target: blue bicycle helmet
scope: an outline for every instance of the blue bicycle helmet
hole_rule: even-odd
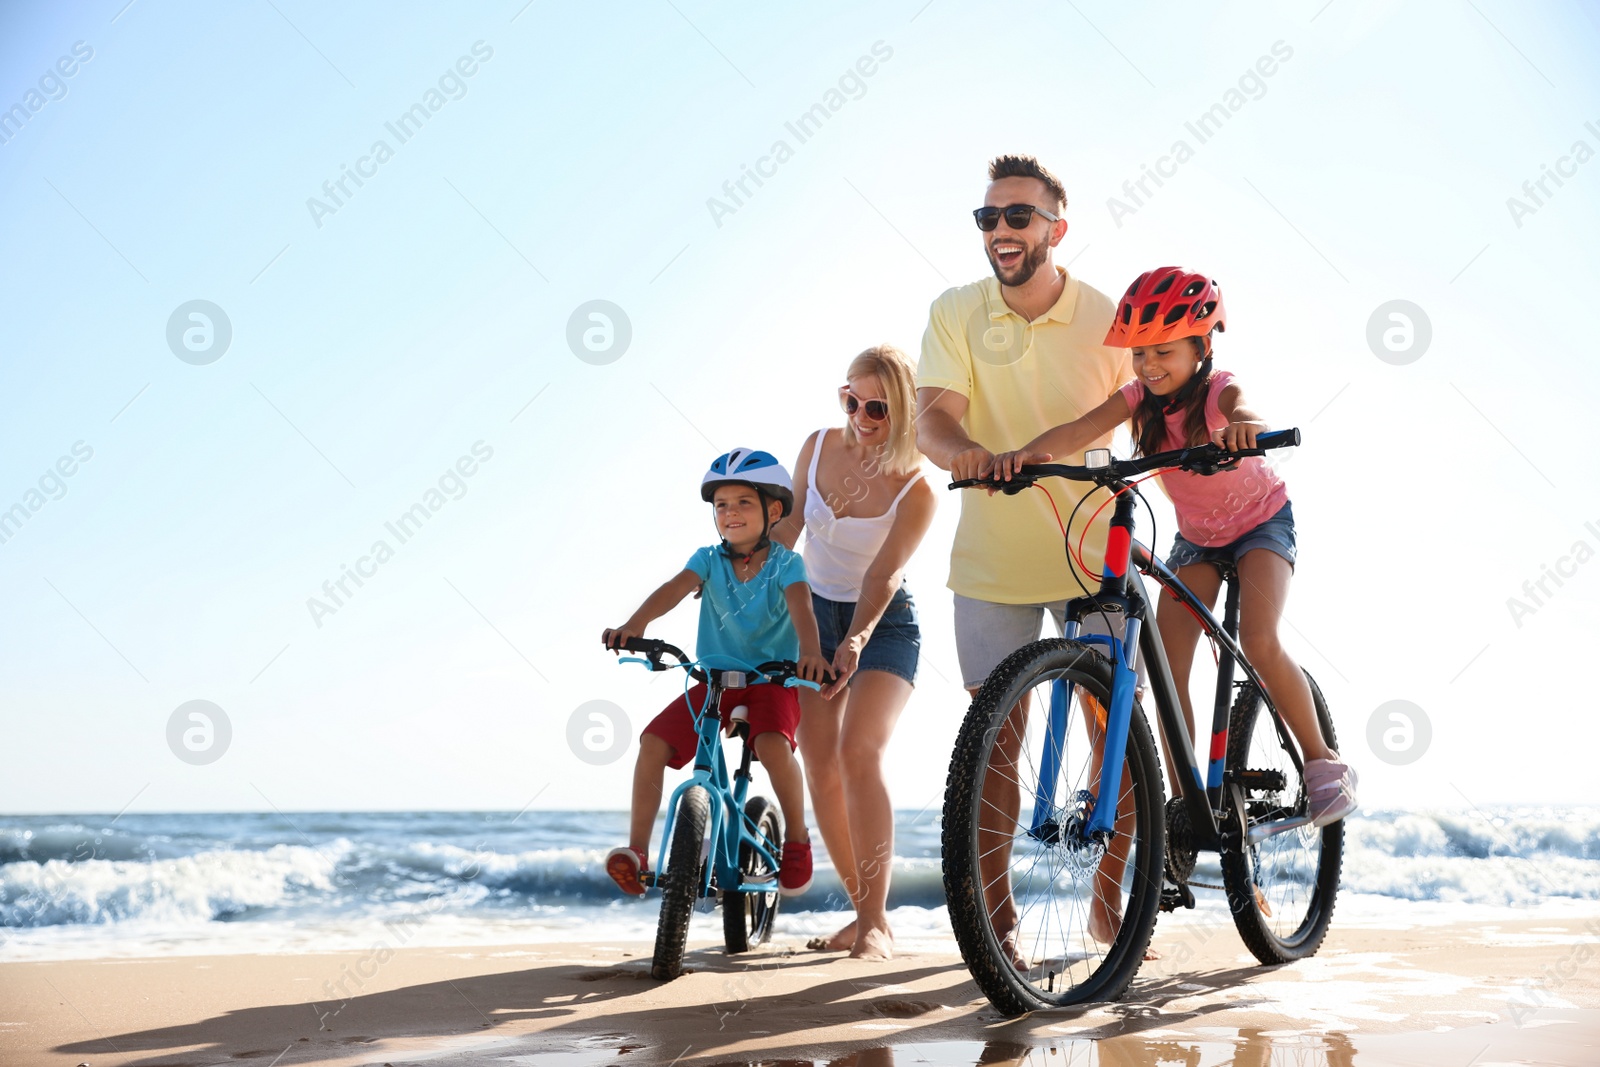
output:
[[[782,516],[787,517],[792,511],[794,498],[791,478],[781,463],[769,453],[745,448],[737,448],[715,459],[702,479],[701,494],[704,501],[711,502],[716,489],[724,485],[737,484],[749,485],[765,495],[779,500],[783,507]]]
[[[771,453],[744,448],[736,448],[715,459],[702,479],[701,492],[703,501],[712,502],[716,489],[728,485],[744,485],[755,489],[762,500],[763,530],[760,539],[746,559],[770,544],[770,523],[766,506],[767,499],[777,499],[782,507],[782,518],[792,513],[794,500],[792,482],[787,471]],[[731,558],[735,555],[725,538],[722,543],[723,553]]]

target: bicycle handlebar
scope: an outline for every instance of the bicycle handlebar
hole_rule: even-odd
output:
[[[609,646],[612,650],[643,653],[647,656],[653,670],[664,670],[692,663],[691,657],[675,646],[662,640],[633,637],[616,646]],[[662,664],[659,659],[663,655],[671,655],[679,661],[675,664]]]
[[[1260,434],[1255,448],[1228,451],[1213,443],[1163,452],[1135,459],[1113,461],[1104,466],[1095,467],[1054,464],[1023,465],[1011,481],[997,481],[994,477],[957,480],[950,483],[948,488],[992,487],[1010,495],[1032,486],[1039,477],[1055,476],[1077,481],[1091,481],[1101,485],[1120,481],[1157,469],[1178,468],[1208,475],[1217,473],[1236,459],[1263,455],[1269,450],[1300,445],[1301,435],[1298,427]]]
[[[688,669],[692,675],[702,682],[708,681],[704,666],[698,664],[674,645],[661,640],[638,637],[629,639],[619,646],[612,646],[612,650],[643,653],[646,657],[645,662],[651,671],[667,670],[682,667]],[[772,682],[791,687],[790,682],[815,689],[833,684],[838,676],[825,673],[821,684],[802,679],[797,672],[798,665],[794,661],[776,660],[763,663],[746,672],[762,675]],[[678,663],[662,663],[662,655],[670,655],[678,659]]]

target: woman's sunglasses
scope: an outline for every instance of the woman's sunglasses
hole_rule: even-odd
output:
[[[841,406],[847,415],[853,416],[864,407],[867,418],[878,423],[887,420],[889,416],[887,401],[882,399],[863,400],[850,391],[849,386],[841,386],[839,391]]]
[[[1035,212],[1052,222],[1059,221],[1059,216],[1029,204],[1014,204],[1003,208],[988,206],[977,209],[973,212],[978,228],[985,232],[991,232],[997,228],[999,220],[1003,216],[1008,226],[1013,229],[1022,230],[1029,226]]]

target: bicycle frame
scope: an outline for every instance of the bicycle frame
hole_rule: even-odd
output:
[[[1068,601],[1064,636],[1084,643],[1105,645],[1114,666],[1111,706],[1108,710],[1098,792],[1092,816],[1081,832],[1088,838],[1107,842],[1113,834],[1133,701],[1138,682],[1131,647],[1136,645],[1146,662],[1161,733],[1167,744],[1175,783],[1180,783],[1197,849],[1218,852],[1225,830],[1243,831],[1243,825],[1223,827],[1224,792],[1229,794],[1236,817],[1245,810],[1241,784],[1230,780],[1225,768],[1229,716],[1236,666],[1258,687],[1275,727],[1299,770],[1301,758],[1261,679],[1238,645],[1239,592],[1237,574],[1226,571],[1225,617],[1221,623],[1149,548],[1133,539],[1135,502],[1124,481],[1108,485],[1116,493],[1099,592]],[[1220,649],[1207,772],[1202,775],[1141,573],[1148,575],[1196,615],[1204,633],[1217,641]],[[1041,762],[1030,836],[1054,834],[1055,789],[1073,683],[1057,679],[1052,684],[1051,709]],[[1121,615],[1126,621],[1124,637],[1081,633],[1082,619],[1099,613]],[[1310,823],[1309,814],[1249,828],[1250,843]]]
[[[699,897],[709,896],[713,871],[720,887],[747,893],[775,892],[776,882],[743,883],[738,853],[742,844],[749,843],[775,872],[779,867],[779,858],[771,853],[744,811],[750,781],[751,743],[746,738],[740,768],[730,781],[721,743],[720,701],[724,692],[723,671],[706,671],[707,704],[694,711],[698,741],[691,777],[672,791],[656,869],[658,879],[665,874],[678,803],[683,793],[696,785],[705,788],[714,800],[710,808],[711,854],[703,872]]]

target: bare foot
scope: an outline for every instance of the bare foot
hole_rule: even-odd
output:
[[[1109,944],[1114,942],[1120,930],[1121,917],[1113,912],[1101,900],[1096,900],[1091,907],[1088,924],[1088,932],[1098,943]]]
[[[886,925],[880,928],[876,927],[862,926],[859,930],[850,954],[851,958],[881,960],[893,959],[893,935]]]
[[[808,941],[806,947],[811,950],[824,951],[843,951],[853,949],[857,941],[857,922],[853,920],[830,937],[814,937]]]
[[[1030,961],[1019,953],[1012,933],[1006,933],[1000,940],[1002,951],[1009,955],[1013,967],[1020,972],[1027,972],[1032,966]]]
[[[1097,941],[1107,945],[1114,942],[1120,930],[1121,917],[1114,913],[1099,900],[1091,908],[1088,929],[1090,935]],[[1142,958],[1147,961],[1161,959],[1160,954],[1148,946]]]

